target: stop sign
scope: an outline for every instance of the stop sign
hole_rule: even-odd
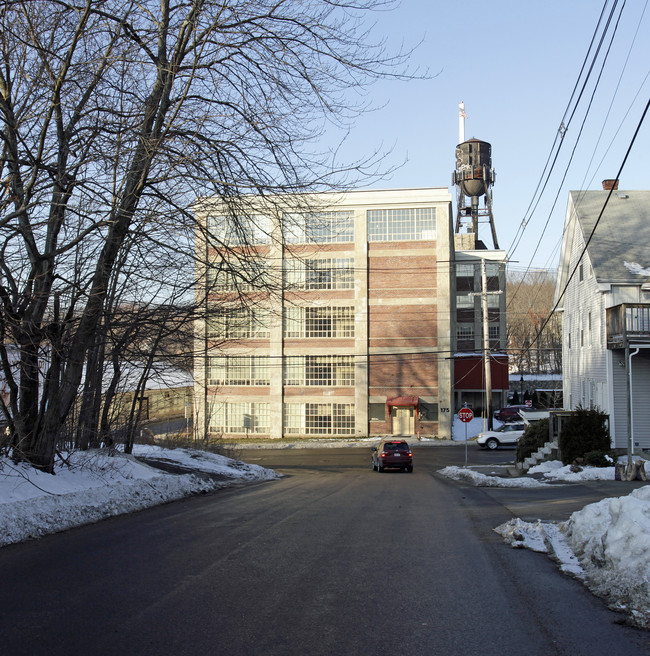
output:
[[[474,414],[472,410],[469,408],[463,408],[459,410],[458,415],[459,419],[463,422],[469,422],[474,418]]]

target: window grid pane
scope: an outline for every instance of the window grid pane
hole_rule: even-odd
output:
[[[209,358],[208,371],[208,384],[222,386],[234,385],[251,386],[266,386],[270,384],[269,361],[269,356],[214,356]]]
[[[238,308],[233,310],[226,310],[217,315],[208,318],[208,338],[215,339],[262,338],[268,338],[270,334],[270,316],[267,308]]]
[[[342,307],[301,307],[285,308],[284,321],[284,338],[296,337],[317,338],[337,338],[354,337],[354,308],[350,306]]]
[[[353,258],[324,258],[322,259],[292,260],[285,260],[285,287],[289,289],[351,289],[354,285]]]
[[[354,404],[320,403],[316,404],[312,403],[303,404],[297,403],[290,403],[285,405],[284,413],[285,433],[290,434],[319,435],[354,435]]]
[[[475,297],[468,294],[464,295],[458,295],[456,304],[458,309],[473,309],[475,304]]]
[[[332,212],[296,213],[283,214],[283,235],[285,243],[341,243],[354,241],[354,213],[350,211],[330,211]]]
[[[223,403],[216,406],[210,417],[209,428],[209,433],[252,433],[256,434],[265,433],[270,433],[270,420],[269,403],[245,403]]]
[[[258,258],[233,262],[222,261],[207,268],[207,283],[208,291],[253,291],[267,288],[270,284],[271,272],[269,262]]]
[[[474,324],[457,324],[457,338],[462,340],[473,339],[474,337]]]
[[[430,240],[436,238],[436,208],[412,208],[411,209],[377,210],[368,210],[367,214],[368,228],[368,241],[403,241]]]
[[[290,386],[354,386],[354,356],[323,355],[325,356],[289,356],[285,360],[284,384]]]
[[[208,231],[212,238],[217,240],[223,244],[232,246],[239,245],[249,245],[270,244],[272,227],[270,217],[252,214],[253,215],[219,216],[209,216],[207,222]]]

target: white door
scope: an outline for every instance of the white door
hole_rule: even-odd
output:
[[[392,420],[392,434],[397,435],[412,435],[414,432],[414,409],[411,407],[393,407],[391,412]]]

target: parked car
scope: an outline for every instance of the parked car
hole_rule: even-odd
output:
[[[502,445],[509,446],[514,446],[523,434],[526,426],[522,423],[506,423],[495,430],[483,432],[478,435],[476,441],[481,448],[495,449]]]
[[[521,417],[519,414],[519,410],[531,409],[524,405],[514,405],[510,406],[507,406],[498,410],[494,414],[494,418],[500,421],[506,422],[511,421],[521,421]]]
[[[383,440],[378,447],[372,447],[372,469],[381,472],[388,468],[398,468],[408,472],[413,472],[413,459],[412,452],[407,442],[400,440]]]

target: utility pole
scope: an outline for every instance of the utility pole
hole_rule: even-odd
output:
[[[483,349],[484,371],[486,395],[487,426],[489,430],[493,430],[492,402],[492,389],[491,372],[489,348],[489,338],[487,286],[486,264],[485,259],[481,259],[482,294],[481,303],[482,307],[483,329]]]
[[[488,296],[501,294],[501,291],[488,292],[487,287],[486,260],[483,257],[481,260],[481,292],[476,292],[469,294],[472,296],[481,295],[481,301],[483,338],[483,351],[484,373],[486,397],[487,426],[488,430],[493,430],[492,401],[492,388],[490,358],[489,337],[488,308]]]

